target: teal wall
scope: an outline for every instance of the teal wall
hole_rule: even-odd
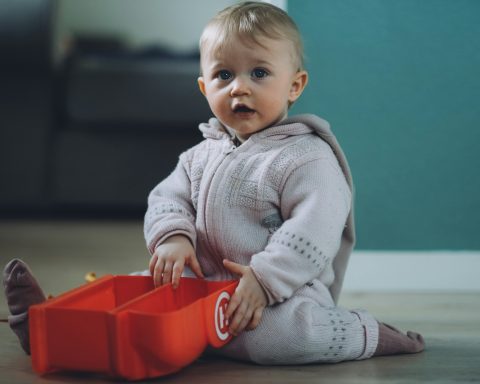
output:
[[[315,113],[329,120],[350,161],[356,187],[357,249],[480,249],[480,0],[289,0],[287,9],[297,23],[304,37],[310,81],[307,89],[292,113]]]

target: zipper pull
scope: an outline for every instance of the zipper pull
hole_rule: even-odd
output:
[[[237,147],[236,143],[235,143],[234,139],[232,139],[227,141],[226,140],[224,147],[225,145],[225,148],[223,152],[225,154],[229,154],[234,151]]]
[[[224,150],[224,154],[229,154],[234,151],[237,147],[234,145],[232,145],[228,147]]]

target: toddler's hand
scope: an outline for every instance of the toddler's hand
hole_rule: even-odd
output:
[[[230,321],[229,332],[236,336],[245,329],[251,330],[257,327],[262,317],[263,309],[268,305],[267,297],[262,287],[250,267],[241,265],[228,260],[223,260],[224,266],[233,273],[241,276],[239,283],[227,307],[226,316]]]
[[[195,254],[195,251],[190,241],[186,236],[180,235],[175,235],[168,238],[161,244],[157,247],[150,261],[149,266],[150,272],[153,277],[155,287],[167,284],[172,282],[173,288],[177,288],[179,284],[181,276],[183,272],[186,263],[198,277],[203,278],[204,276]]]

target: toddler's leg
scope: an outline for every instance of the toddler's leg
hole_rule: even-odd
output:
[[[330,363],[351,360],[359,360],[377,356],[421,352],[424,348],[424,342],[421,336],[412,332],[404,334],[394,328],[378,322],[371,314],[362,310],[356,310],[350,311],[340,307],[322,306],[306,298],[296,296],[277,306],[265,308],[260,325],[255,330],[242,333],[217,352],[232,358],[252,361],[261,364],[285,364]]]
[[[379,322],[379,338],[377,347],[374,356],[391,355],[401,354],[416,353],[423,351],[425,347],[424,339],[420,334],[409,331],[405,334],[390,325]]]
[[[3,273],[3,281],[5,294],[11,315],[7,318],[11,328],[17,335],[23,348],[27,354],[30,354],[29,334],[28,313],[29,306],[45,301],[45,296],[38,283],[25,263],[17,258],[9,262],[6,266]]]
[[[354,311],[332,306],[324,307],[308,298],[295,296],[279,305],[265,308],[260,325],[256,329],[242,333],[221,349],[219,353],[232,358],[252,361],[259,364],[278,365],[321,363],[331,363],[350,360],[364,359],[372,357],[377,347],[378,337],[378,322],[367,312],[358,310]]]

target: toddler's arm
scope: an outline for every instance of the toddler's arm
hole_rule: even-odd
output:
[[[151,192],[148,198],[148,207],[145,215],[144,226],[144,234],[150,254],[153,255],[158,245],[162,243],[168,238],[174,235],[183,235],[187,237],[194,246],[196,242],[195,217],[195,211],[191,199],[191,185],[188,170],[181,155],[180,161],[174,171],[165,179],[156,186]]]
[[[267,294],[270,305],[287,300],[296,290],[315,279],[320,278],[327,288],[335,279],[332,263],[339,249],[346,222],[351,206],[351,191],[334,155],[328,153],[321,157],[310,161],[296,168],[286,179],[281,193],[281,215],[284,219],[283,224],[272,236],[264,251],[252,256],[250,266]]]

